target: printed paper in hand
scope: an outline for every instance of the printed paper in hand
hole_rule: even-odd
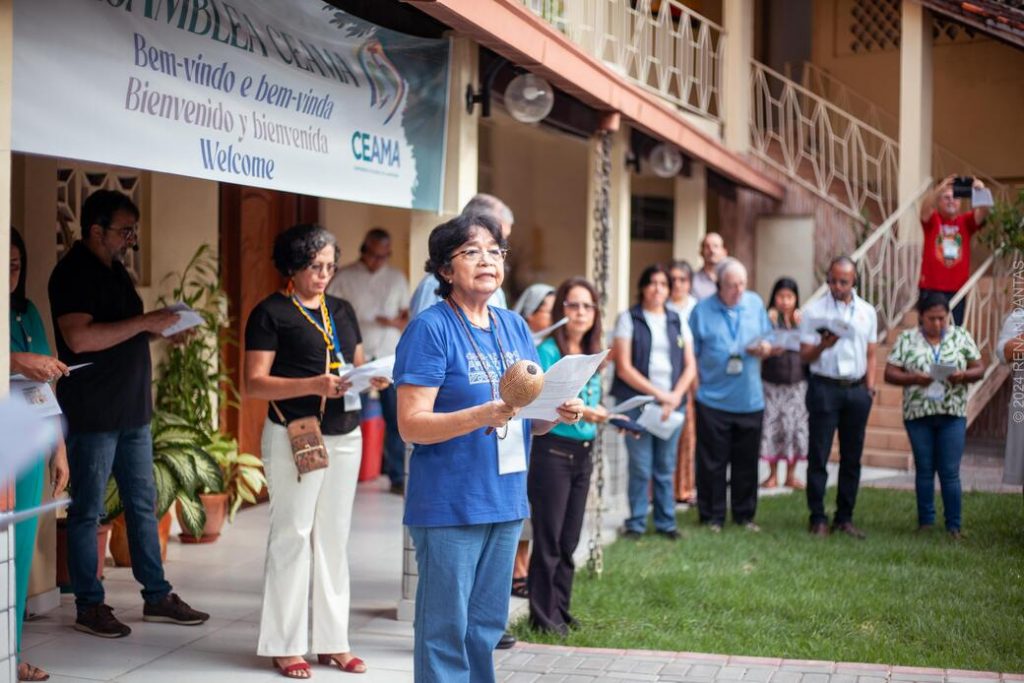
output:
[[[619,414],[623,414],[635,409],[646,405],[654,401],[656,397],[649,395],[638,395],[624,401],[614,406],[611,410],[612,413]]]
[[[840,338],[845,338],[849,336],[853,333],[853,329],[852,325],[844,320],[837,318],[808,318],[807,323],[808,329],[816,331],[822,328],[828,329],[833,334]]]
[[[0,481],[14,481],[21,472],[38,458],[44,457],[56,444],[60,429],[58,421],[41,417],[36,410],[21,400],[12,399],[0,401],[0,433],[5,436],[0,442]]]
[[[640,416],[637,420],[638,424],[645,428],[647,432],[660,439],[667,440],[684,423],[684,414],[674,411],[670,414],[666,420],[662,421],[662,409],[660,405],[650,404],[645,406]]]
[[[945,364],[931,363],[929,371],[929,375],[937,382],[944,382],[953,374],[958,370],[957,366]]]
[[[756,346],[762,341],[766,341],[774,348],[782,348],[788,351],[799,351],[801,334],[799,330],[776,329],[755,337],[745,348],[750,349]]]
[[[531,334],[535,345],[539,345],[541,343],[553,332],[564,325],[568,323],[568,318],[564,317],[552,325],[536,332]]]
[[[17,380],[12,377],[10,381],[10,393],[13,399],[21,401],[31,408],[38,417],[53,417],[61,414],[62,412],[52,389],[48,383],[25,380]]]
[[[179,320],[161,333],[163,337],[170,337],[203,324],[203,318],[186,304],[182,302],[178,302],[167,307],[166,310],[177,313]]]
[[[977,208],[990,207],[994,206],[993,197],[991,191],[987,188],[972,188],[971,204],[972,208]]]
[[[384,377],[391,381],[393,374],[393,368],[395,360],[395,355],[390,355],[366,363],[358,368],[342,368],[341,378],[350,381],[352,385],[351,393],[361,393],[369,390],[371,379],[378,377]]]
[[[520,411],[519,418],[552,421],[558,420],[557,407],[569,400],[577,397],[608,354],[609,350],[591,355],[566,355],[545,372],[543,390],[536,400]]]

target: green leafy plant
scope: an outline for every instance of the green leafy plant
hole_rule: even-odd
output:
[[[222,473],[223,487],[217,491],[206,491],[210,493],[220,492],[228,494],[229,513],[228,520],[233,521],[236,513],[244,501],[254,505],[257,501],[256,497],[267,484],[263,469],[263,462],[253,454],[239,453],[237,440],[232,437],[218,433],[214,433],[210,442],[206,449],[218,463]]]
[[[157,497],[156,516],[160,519],[177,500],[181,505],[181,522],[188,532],[200,537],[206,522],[206,514],[198,495],[200,491],[221,491],[224,487],[224,480],[220,466],[206,446],[207,438],[200,429],[179,416],[157,411],[152,422],[153,448],[153,473]],[[105,521],[112,520],[124,512],[124,505],[115,481],[112,476],[107,485],[105,504]]]
[[[1024,251],[1024,189],[1020,189],[1014,201],[997,202],[990,213],[987,223],[988,227],[981,234],[982,241],[997,254],[1002,255],[1015,251]]]

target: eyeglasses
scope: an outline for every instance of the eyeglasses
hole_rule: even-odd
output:
[[[305,266],[304,270],[311,273],[325,273],[328,275],[333,275],[337,269],[337,265],[332,263],[324,263],[320,264],[316,263],[311,263]]]
[[[672,282],[688,282],[690,278],[685,276],[673,276],[671,279]]]
[[[138,236],[138,226],[136,225],[119,228],[114,228],[108,227],[104,229],[108,231],[117,232],[121,237],[123,239],[127,240]]]
[[[480,263],[485,254],[492,262],[503,262],[507,257],[509,250],[497,248],[482,250],[478,248],[467,248],[452,255],[452,259],[461,256],[465,257],[466,261],[471,264]]]
[[[567,301],[563,303],[565,309],[573,311],[584,311],[589,312],[596,311],[597,307],[595,304],[587,302],[571,302]]]

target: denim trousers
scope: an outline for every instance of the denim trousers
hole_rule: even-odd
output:
[[[680,427],[667,439],[662,439],[645,432],[638,439],[628,435],[625,440],[629,458],[627,491],[631,516],[624,522],[625,530],[644,533],[649,502],[649,489],[653,480],[653,523],[656,531],[664,532],[676,530],[674,482],[678,443],[681,431]]]
[[[493,651],[506,627],[514,558],[523,520],[507,522],[443,527],[408,526],[415,547],[418,575],[414,623],[414,682],[419,683],[494,683]]]
[[[961,529],[961,492],[960,465],[965,445],[966,431],[966,418],[949,415],[933,415],[904,421],[911,446],[915,463],[915,484],[919,525],[933,525],[935,520],[934,481],[937,473],[940,485],[946,529],[952,531]]]
[[[157,602],[171,592],[171,585],[165,580],[158,537],[151,429],[147,424],[141,427],[117,431],[72,434],[67,437],[67,445],[72,501],[68,509],[67,521],[69,574],[79,610],[104,602],[105,592],[102,584],[96,576],[97,558],[97,526],[104,513],[104,500],[109,477],[113,474],[123,503],[133,575],[143,587],[141,593],[146,602]]]
[[[394,385],[390,385],[385,389],[380,391],[379,394],[382,414],[386,427],[384,447],[383,470],[392,484],[400,484],[404,482],[404,467],[405,445],[398,430],[397,407],[397,391]]]

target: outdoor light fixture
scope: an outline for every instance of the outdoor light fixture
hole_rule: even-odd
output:
[[[535,123],[543,119],[550,114],[554,104],[554,89],[545,79],[530,73],[524,73],[515,77],[508,85],[505,91],[505,105],[512,117],[521,122],[528,123]]]
[[[681,170],[683,166],[683,157],[679,150],[674,146],[664,143],[660,143],[652,148],[648,155],[647,160],[654,174],[662,178],[670,178],[676,176]]]

